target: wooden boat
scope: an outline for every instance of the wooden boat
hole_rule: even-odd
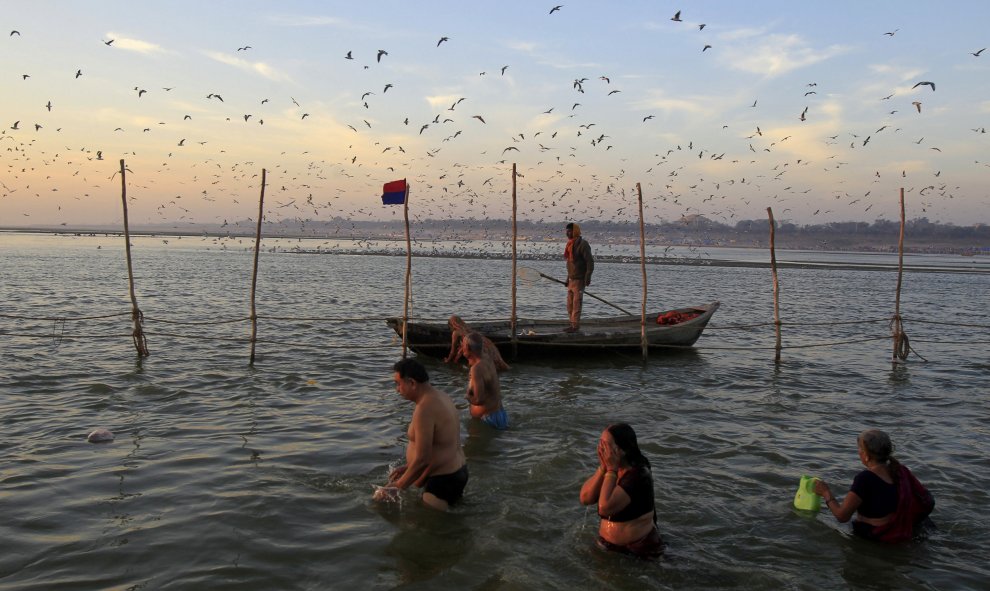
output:
[[[566,319],[553,320],[517,319],[516,328],[515,355],[509,321],[468,322],[470,327],[492,340],[506,359],[531,358],[552,353],[591,353],[614,352],[641,353],[641,322],[639,316],[622,315],[613,317],[582,319],[580,330],[574,333],[565,332],[569,325]],[[719,306],[719,301],[708,304],[660,312],[647,315],[647,338],[650,351],[673,350],[691,347],[699,338],[710,319]],[[409,321],[407,342],[411,349],[419,354],[443,358],[449,353],[451,342],[451,332],[446,322]],[[674,314],[694,317],[676,324],[657,324],[657,317],[666,315],[669,319]],[[401,338],[403,321],[401,317],[386,318],[387,323]]]

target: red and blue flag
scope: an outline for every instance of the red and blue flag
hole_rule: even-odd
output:
[[[408,187],[406,179],[389,182],[384,184],[382,198],[383,205],[393,205],[405,203],[408,191]]]

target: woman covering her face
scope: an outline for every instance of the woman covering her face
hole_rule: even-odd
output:
[[[623,423],[611,424],[602,432],[597,449],[599,463],[595,473],[587,479],[581,489],[580,500],[583,505],[597,504],[601,520],[597,543],[603,549],[621,552],[645,558],[655,558],[663,552],[663,543],[657,528],[652,475],[649,462],[640,451],[635,432],[630,425]]]

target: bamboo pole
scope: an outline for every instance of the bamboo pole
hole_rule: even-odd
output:
[[[121,158],[120,163],[122,206],[125,243],[125,248],[129,285],[129,293],[132,305],[132,322],[133,326],[132,337],[139,358],[150,356],[142,326],[143,315],[138,306],[136,298],[130,243],[126,188],[126,171],[125,160]]]
[[[402,356],[404,360],[407,356],[408,338],[407,334],[408,322],[408,317],[411,287],[411,242],[408,211],[408,206],[411,192],[406,182],[406,195],[404,201],[404,214],[406,241],[407,246],[404,302],[403,315],[402,345],[403,349]]]
[[[776,341],[774,362],[779,365],[781,358],[781,324],[779,310],[779,286],[776,261],[775,252],[775,223],[773,213],[771,207],[767,207],[770,229],[770,235],[769,239],[770,247],[771,265],[773,284],[773,296],[774,318]]]
[[[512,358],[516,359],[518,342],[517,333],[517,278],[516,274],[517,270],[517,186],[516,163],[512,163],[512,267],[511,290],[511,305],[510,326]]]
[[[644,221],[642,192],[640,183],[636,183],[638,198],[640,242],[642,281],[641,327],[641,339],[642,353],[644,361],[648,358],[648,344],[646,322],[646,318],[647,300],[648,294],[645,249],[645,228]]]
[[[258,268],[264,208],[264,197],[266,182],[266,169],[262,168],[262,173],[258,216],[256,228],[256,237],[254,253],[252,279],[250,295],[250,317],[252,324],[250,343],[250,358],[249,365],[254,366],[257,330],[256,297],[256,288],[258,272]]]
[[[906,358],[906,353],[902,352],[902,339],[905,338],[902,331],[900,312],[900,297],[902,285],[903,263],[905,228],[905,214],[904,191],[903,186],[900,190],[900,231],[898,245],[899,258],[895,300],[895,313],[891,324],[893,335],[893,341],[892,364],[897,365],[899,357]]]

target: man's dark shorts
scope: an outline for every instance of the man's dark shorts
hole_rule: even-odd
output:
[[[465,463],[460,469],[453,473],[444,475],[434,475],[427,478],[424,487],[424,493],[430,493],[451,505],[457,502],[462,496],[469,477],[467,466]]]

